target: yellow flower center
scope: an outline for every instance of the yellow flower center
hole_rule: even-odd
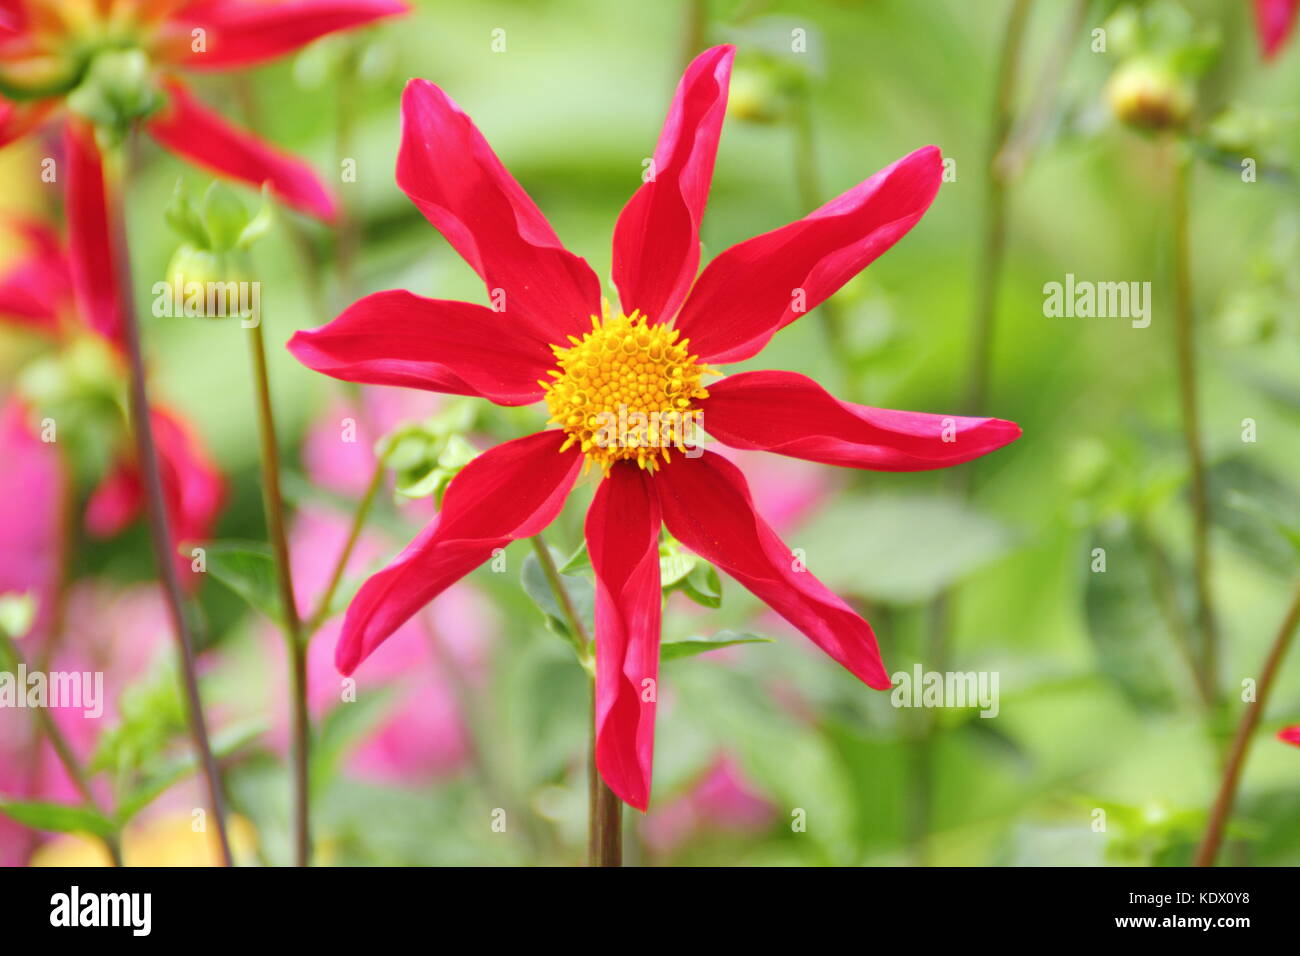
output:
[[[594,462],[607,476],[614,462],[633,459],[641,469],[655,471],[660,457],[670,462],[670,448],[685,451],[699,444],[700,413],[694,403],[709,394],[702,384],[703,375],[717,373],[688,352],[689,339],[678,340],[679,332],[662,325],[651,325],[640,313],[612,315],[606,303],[601,317],[592,316],[592,330],[579,339],[569,335],[570,347],[552,345],[558,367],[548,372],[552,381],[541,380],[551,417],[548,424],[559,424],[568,434],[562,452],[577,443],[586,457],[584,474]]]

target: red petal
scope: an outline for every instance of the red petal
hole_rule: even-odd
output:
[[[558,453],[566,433],[550,429],[494,447],[471,461],[448,486],[439,515],[388,567],[369,578],[349,606],[335,657],[337,668],[347,676],[402,624],[447,588],[513,540],[532,536],[545,528],[559,513],[580,469],[582,457],[576,449],[564,454]]]
[[[643,812],[647,808],[651,782],[662,603],[658,551],[660,520],[659,506],[644,472],[628,463],[614,465],[607,480],[600,482],[586,519],[586,539],[596,582],[595,605],[596,651],[596,763],[603,779],[620,799]]]
[[[870,625],[812,575],[797,562],[791,551],[755,511],[744,478],[737,468],[715,453],[707,452],[697,459],[678,457],[657,472],[655,479],[665,525],[682,544],[728,573],[861,680],[877,690],[891,687]]]
[[[53,108],[55,101],[49,100],[33,104],[14,104],[0,100],[0,148],[20,138],[37,126],[46,118]]]
[[[58,322],[72,295],[71,276],[58,236],[48,226],[31,221],[20,228],[31,251],[0,277],[0,317],[12,318],[48,333],[57,333]]]
[[[307,367],[342,380],[369,384],[396,385],[486,398],[501,405],[524,405],[538,400],[544,393],[538,382],[554,364],[554,356],[547,345],[529,338],[486,307],[468,303],[424,298],[402,290],[372,294],[353,304],[336,319],[321,328],[296,332],[287,347]]]
[[[139,472],[132,461],[123,460],[116,463],[96,487],[88,500],[84,519],[87,532],[95,538],[110,537],[119,533],[133,522],[140,514],[143,502]]]
[[[939,189],[942,173],[941,153],[932,145],[907,155],[804,218],[725,250],[708,265],[690,293],[676,325],[702,359],[716,364],[743,360],[757,354],[775,333],[826,299],[904,236],[926,211]]]
[[[225,496],[225,481],[202,443],[183,418],[166,408],[156,406],[151,409],[151,425],[158,455],[165,504],[174,552],[186,543],[202,543],[210,537]],[[141,514],[143,489],[137,461],[126,457],[115,465],[92,494],[85,515],[86,529],[94,536],[105,537],[117,534]],[[201,580],[201,576],[192,570],[190,558],[178,553],[174,558],[181,583],[191,591]]]
[[[439,88],[423,79],[408,82],[403,98],[403,132],[397,167],[397,184],[486,283],[495,308],[541,341],[562,344],[566,335],[590,330],[590,316],[600,314],[600,282],[584,260],[565,250],[541,212],[504,167],[468,116]]]
[[[260,188],[264,182],[269,182],[272,190],[281,200],[302,211],[328,221],[333,219],[337,211],[335,201],[321,181],[306,163],[275,150],[255,137],[228,125],[225,120],[195,99],[182,84],[171,80],[166,85],[170,104],[147,123],[150,133],[164,146],[200,166]]]
[[[613,276],[625,314],[637,309],[658,323],[672,321],[696,277],[700,255],[699,231],[711,183],[717,147],[726,106],[734,47],[721,45],[701,53],[685,70],[664,125],[653,159],[654,180],[643,184],[625,206],[616,225],[613,243]]]
[[[1284,742],[1300,747],[1300,725],[1296,725],[1282,728],[1277,735],[1278,739]]]
[[[1022,432],[1016,424],[998,419],[951,416],[882,409],[839,401],[806,376],[784,371],[758,371],[735,374],[708,386],[709,396],[701,404],[704,429],[720,441],[735,448],[764,450],[823,463],[883,471],[915,471],[949,467],[980,457],[1016,439]]]
[[[1277,55],[1287,40],[1295,25],[1300,8],[1300,0],[1255,0],[1254,6],[1257,32],[1262,50],[1266,59],[1272,59]]]
[[[92,127],[78,122],[69,122],[65,131],[66,157],[66,208],[70,267],[75,295],[82,315],[91,327],[117,346],[122,347],[124,329],[117,286],[117,273],[109,227],[106,189],[101,158]]]
[[[325,35],[361,26],[379,19],[408,12],[406,5],[395,0],[293,0],[275,3],[213,0],[188,5],[172,22],[187,42],[179,46],[178,62],[188,69],[221,69],[255,64],[292,52]],[[203,52],[196,52],[188,41],[194,28],[207,30]]]

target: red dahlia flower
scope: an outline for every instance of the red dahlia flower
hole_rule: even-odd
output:
[[[40,223],[25,223],[20,227],[29,250],[0,279],[0,323],[11,322],[52,335],[65,348],[87,333],[73,304],[72,282],[68,261],[57,234]],[[203,541],[210,536],[226,495],[224,478],[192,427],[176,412],[154,404],[151,414],[174,550],[183,543]],[[84,519],[89,533],[103,538],[118,533],[138,517],[144,504],[141,477],[132,453],[124,450],[91,496]],[[120,326],[107,330],[94,324],[89,330],[94,338],[106,342],[113,367],[126,365]],[[190,571],[190,559],[176,555],[180,581],[192,591],[202,579]],[[111,290],[105,290],[106,299],[113,300]],[[125,378],[125,368],[114,378]]]
[[[363,298],[326,326],[295,334],[288,347],[305,365],[336,378],[484,397],[503,406],[545,401],[556,428],[504,443],[473,459],[448,486],[440,514],[391,565],[366,581],[347,611],[335,663],[347,675],[416,611],[507,543],[539,533],[557,516],[579,474],[595,462],[603,475],[586,519],[586,538],[596,581],[596,761],[605,782],[626,802],[644,811],[649,798],[655,705],[661,605],[658,547],[661,523],[684,545],[737,579],[861,680],[880,690],[891,686],[869,624],[802,567],[755,509],[740,470],[714,452],[686,458],[687,413],[701,413],[705,428],[722,443],[833,464],[890,471],[933,469],[968,461],[1014,440],[1020,429],[1010,422],[883,410],[838,401],[805,376],[781,371],[744,372],[705,384],[715,365],[752,358],[782,328],[828,297],[902,237],[919,220],[940,188],[939,149],[927,146],[890,165],[805,218],[725,250],[699,274],[700,231],[725,105],[734,49],[720,46],[698,56],[682,77],[653,158],[653,177],[630,198],[614,229],[613,274],[622,310],[602,304],[600,282],[584,260],[565,250],[542,214],[502,165],[468,117],[436,85],[414,79],[405,90],[397,183],[485,281],[497,310],[390,290]]]
[[[1254,0],[1254,6],[1257,34],[1265,59],[1272,59],[1278,54],[1294,28],[1300,8],[1300,0]]]
[[[270,3],[239,0],[0,0],[0,147],[29,132],[53,114],[66,115],[64,172],[72,272],[80,309],[93,327],[112,339],[123,335],[116,285],[118,272],[110,234],[101,155],[91,123],[66,106],[79,95],[111,113],[121,110],[133,119],[144,113],[143,126],[163,147],[205,168],[259,187],[265,182],[287,204],[328,221],[336,214],[335,200],[308,165],[231,126],[197,100],[176,76],[176,70],[222,70],[252,65],[293,50],[321,36],[406,11],[400,0],[290,0]],[[122,69],[120,58],[134,52],[144,59],[143,75]],[[109,62],[107,70],[97,71],[97,63]],[[157,95],[165,101],[154,110]]]
[[[268,3],[245,0],[0,0],[0,146],[22,135],[56,111],[86,81],[97,56],[129,50],[141,51],[155,69],[165,104],[145,120],[144,127],[164,148],[211,171],[260,187],[265,181],[285,203],[326,220],[333,217],[337,208],[328,190],[306,164],[231,126],[192,95],[176,74],[180,71],[220,71],[254,65],[295,50],[324,35],[358,26],[407,10],[399,0],[288,0]]]

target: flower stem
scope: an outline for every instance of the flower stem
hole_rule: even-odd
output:
[[[622,867],[622,802],[605,783],[599,773],[596,762],[595,681],[593,677],[591,685],[592,718],[590,724],[590,737],[588,767],[588,791],[589,813],[588,844],[588,865],[595,867]]]
[[[1012,0],[1005,24],[999,56],[995,91],[988,123],[989,135],[984,158],[984,199],[983,226],[976,272],[976,292],[965,404],[969,414],[986,414],[998,298],[1005,255],[1006,235],[1007,170],[1000,159],[1007,146],[1014,122],[1016,93],[1026,24],[1033,0]],[[938,722],[931,717],[916,743],[917,751],[913,767],[916,807],[912,818],[915,830],[911,835],[922,863],[928,860],[928,842],[935,773],[935,740]],[[950,587],[934,598],[929,609],[929,637],[927,651],[933,670],[947,671],[951,640],[953,592]],[[968,498],[972,493],[972,464],[958,469],[954,480],[961,495]]]
[[[1190,475],[1195,587],[1197,598],[1197,617],[1201,640],[1201,679],[1212,698],[1217,698],[1218,631],[1212,593],[1209,542],[1209,505],[1197,394],[1197,372],[1195,330],[1192,300],[1188,204],[1191,165],[1189,157],[1177,155],[1173,159],[1172,194],[1175,343],[1183,433]]]
[[[255,317],[249,329],[249,341],[256,395],[261,455],[261,480],[264,507],[269,536],[275,560],[289,667],[293,718],[294,859],[297,866],[309,866],[311,853],[310,834],[309,754],[310,742],[306,654],[307,648],[295,599],[280,480],[279,456],[260,315]]]
[[[824,193],[816,159],[816,140],[814,132],[809,90],[803,84],[792,99],[790,120],[794,138],[794,176],[800,207],[805,215],[822,206]],[[839,305],[833,296],[821,303],[816,310],[829,353],[839,365],[845,385],[851,392],[855,390],[855,379],[848,354],[844,347],[843,318]]]
[[[1242,716],[1228,756],[1219,791],[1210,815],[1205,835],[1195,857],[1195,866],[1213,866],[1234,804],[1240,778],[1254,733],[1259,725],[1273,682],[1290,645],[1300,620],[1300,583],[1298,583],[1289,608],[1274,640],[1257,683],[1255,699],[1248,704]]]
[[[202,766],[209,804],[215,820],[222,866],[233,865],[226,828],[224,801],[217,764],[212,751],[198,685],[195,646],[185,611],[172,548],[172,539],[149,409],[140,333],[135,309],[130,254],[124,210],[126,153],[130,142],[105,158],[104,191],[121,316],[129,366],[129,404],[137,462],[143,479],[145,503],[154,554],[180,659],[183,691],[192,743]]]
[[[977,290],[966,406],[973,413],[982,413],[986,403],[991,367],[998,296],[1006,244],[1006,203],[1007,177],[999,158],[1006,146],[1013,124],[1016,93],[1025,28],[1032,0],[1013,0],[1007,21],[1001,50],[984,165],[984,204],[982,241],[979,246],[981,254],[976,274]],[[969,477],[969,469],[962,473]]]
[[[103,814],[103,811],[95,797],[87,775],[70,744],[47,709],[39,706],[35,711],[37,725],[49,741],[66,773],[86,805]],[[26,662],[16,642],[10,634],[0,627],[0,650],[11,662],[15,669],[26,669]],[[114,867],[121,867],[123,863],[119,836],[113,835],[101,837]]]
[[[331,604],[377,494],[382,484],[385,471],[385,460],[381,456],[376,464],[372,478],[354,513],[348,536],[315,612],[311,615],[303,629],[304,640],[308,641],[329,616]]]
[[[590,724],[590,738],[588,768],[588,800],[589,804],[588,837],[588,866],[622,866],[622,802],[605,783],[597,770],[596,759],[595,681],[593,675],[591,683],[592,717]],[[564,615],[566,622],[589,657],[594,653],[594,648],[563,584],[558,570],[543,537],[540,533],[531,539],[534,551],[554,596]]]

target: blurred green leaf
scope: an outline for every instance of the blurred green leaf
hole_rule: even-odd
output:
[[[392,692],[382,689],[359,695],[355,701],[341,702],[332,708],[317,725],[310,754],[310,767],[312,793],[321,792],[337,775],[349,751],[367,732],[376,727],[392,701]]]
[[[1117,684],[1132,704],[1143,710],[1166,710],[1172,708],[1177,698],[1171,689],[1173,649],[1168,641],[1155,640],[1156,635],[1167,634],[1151,589],[1149,558],[1129,523],[1118,523],[1095,530],[1090,543],[1090,562],[1084,566],[1084,602],[1087,625],[1101,671]],[[1169,577],[1176,582],[1186,577],[1173,569]],[[1093,562],[1104,561],[1105,570],[1092,571]],[[1180,606],[1185,598],[1177,593]]]
[[[833,589],[874,600],[904,604],[919,603],[935,597],[947,587],[1005,554],[1013,546],[1013,534],[1000,523],[951,497],[880,495],[866,497],[845,495],[834,501],[789,541],[806,554],[806,566]],[[860,534],[845,534],[845,528],[863,529]]]
[[[117,832],[112,822],[97,810],[45,802],[14,800],[0,797],[0,812],[21,824],[38,830],[66,833],[86,833],[109,838]]]
[[[115,816],[118,826],[124,825],[142,810],[177,783],[195,773],[199,768],[197,757],[192,753],[188,753],[150,774],[138,783],[119,801]],[[266,732],[266,722],[260,719],[253,719],[224,728],[213,735],[211,741],[213,754],[219,759],[224,759],[247,747]]]
[[[746,644],[772,643],[771,639],[747,633],[739,633],[723,629],[710,637],[694,637],[683,640],[662,642],[660,648],[660,661],[677,660],[702,654],[727,647]]]
[[[556,598],[545,572],[535,554],[529,554],[524,560],[521,571],[521,581],[525,592],[544,614],[549,628],[572,645],[580,659],[584,659],[587,651],[579,637],[571,632],[567,617]],[[561,573],[560,579],[577,616],[589,635],[593,633],[594,585],[590,579]]]
[[[217,580],[277,624],[283,627],[283,618],[274,559],[268,546],[258,542],[229,540],[211,542],[205,546],[207,572]]]

